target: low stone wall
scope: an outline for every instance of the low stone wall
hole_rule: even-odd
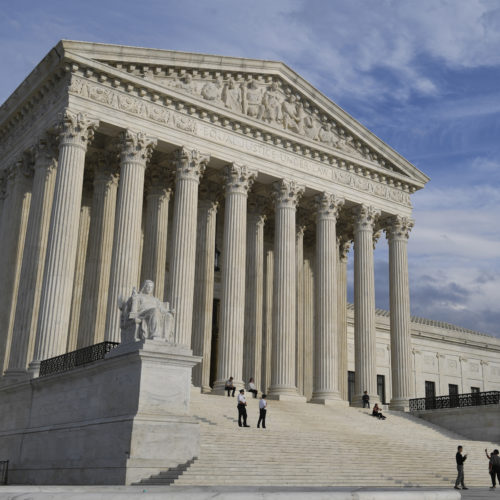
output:
[[[412,412],[412,414],[432,423],[471,439],[485,441],[489,441],[500,444],[500,405],[488,405],[486,406],[480,406],[448,409],[426,410],[416,412]]]
[[[118,347],[108,354],[108,358],[74,370],[1,387],[0,392],[0,460],[9,460],[9,482],[16,484],[129,484],[189,460],[199,454],[199,425],[189,414],[191,368],[199,359],[192,356],[191,351],[156,341],[148,341]]]

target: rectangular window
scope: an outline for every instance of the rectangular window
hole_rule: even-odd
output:
[[[425,381],[425,399],[426,397],[425,405],[425,409],[435,409],[436,405],[435,396],[436,396],[435,387],[435,382],[431,381]]]
[[[355,386],[355,372],[351,371],[348,371],[348,397],[349,403],[352,403],[352,399],[354,394]]]
[[[382,404],[386,404],[385,389],[385,376],[383,375],[377,375],[377,393],[379,397]]]
[[[454,384],[449,384],[449,395],[452,396],[458,395],[458,385]]]
[[[480,388],[478,387],[471,387],[471,393],[475,394],[480,393]]]

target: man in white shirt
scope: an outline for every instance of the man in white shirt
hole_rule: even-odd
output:
[[[263,393],[259,402],[259,419],[258,421],[257,428],[259,428],[261,423],[262,423],[262,428],[265,429],[266,427],[267,400],[266,402],[267,395]]]
[[[244,389],[241,389],[239,394],[238,397],[238,406],[237,404],[238,412],[238,423],[239,427],[250,427],[247,423],[247,413],[246,408],[247,404],[245,395],[244,394]],[[242,422],[242,418],[243,420],[243,425]]]

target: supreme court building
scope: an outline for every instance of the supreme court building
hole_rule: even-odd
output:
[[[192,384],[204,391],[222,392],[230,375],[240,387],[253,376],[259,389],[278,399],[301,399],[324,404],[359,405],[365,389],[374,402],[380,393],[393,409],[405,409],[409,399],[424,394],[426,382],[437,384],[436,393],[445,392],[450,384],[459,386],[459,391],[500,389],[500,340],[444,324],[410,317],[407,246],[413,224],[411,194],[424,187],[429,178],[374,135],[283,63],[61,40],[0,108],[1,233],[0,361],[5,385],[37,377],[41,361],[105,341],[120,342],[120,302],[147,278],[155,283],[155,296],[168,302],[175,311],[175,344],[190,348],[201,360],[192,371]],[[373,257],[374,245],[389,245],[390,312],[376,311]],[[346,304],[347,260],[350,247],[354,248],[354,305]]]

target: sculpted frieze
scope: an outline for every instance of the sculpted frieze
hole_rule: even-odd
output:
[[[348,170],[344,162],[343,168],[309,160],[286,150],[246,136],[224,130],[221,125],[210,124],[183,113],[132,95],[127,95],[110,87],[105,87],[98,83],[74,76],[68,91],[72,94],[80,96],[110,107],[119,110],[181,130],[194,135],[256,155],[309,174],[345,185],[357,190],[370,193],[378,197],[408,206],[410,205],[410,197],[409,193],[370,179]],[[194,93],[196,87],[191,79],[182,80],[185,92],[190,87]],[[215,95],[215,89],[207,88],[204,93]],[[272,115],[265,116],[282,116],[275,107]],[[229,99],[221,89],[221,98]],[[271,100],[271,96],[265,98]]]

